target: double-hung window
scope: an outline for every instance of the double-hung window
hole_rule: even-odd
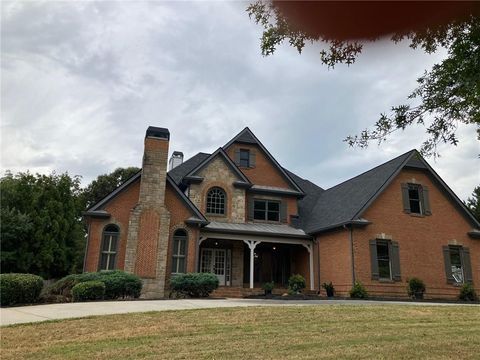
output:
[[[187,239],[188,239],[186,231],[180,229],[175,232],[173,238],[173,244],[172,267],[172,273],[176,274],[177,273],[186,273],[186,261]]]
[[[247,168],[250,167],[250,151],[246,149],[240,149],[240,153],[239,166]]]
[[[277,222],[280,221],[280,202],[276,201],[260,199],[254,199],[254,209],[253,214],[254,220],[275,221]]]

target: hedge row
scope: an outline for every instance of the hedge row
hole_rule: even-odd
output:
[[[100,281],[88,281],[76,284],[72,289],[73,301],[80,301],[99,300],[104,298],[106,288],[104,283]]]
[[[184,274],[180,274],[172,276],[170,280],[170,288],[172,292],[178,295],[185,297],[191,297],[195,298],[202,297],[208,297],[211,292],[216,289],[219,285],[219,281],[216,275],[209,273],[188,273]]]
[[[138,298],[140,295],[142,287],[142,281],[138,276],[118,270],[111,271],[104,271],[93,273],[75,274],[66,276],[50,286],[47,290],[47,295],[61,295],[71,299],[73,296],[72,290],[76,284],[94,281],[102,282],[105,286],[105,292],[103,298],[108,299],[128,298],[126,297]]]
[[[0,274],[0,300],[1,306],[9,306],[19,304],[28,304],[37,302],[43,287],[43,279],[39,276],[31,274],[25,274],[9,273],[7,274]]]

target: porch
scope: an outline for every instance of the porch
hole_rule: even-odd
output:
[[[291,275],[298,274],[304,276],[307,281],[307,289],[314,290],[313,242],[299,230],[285,225],[221,224],[223,231],[211,231],[207,228],[201,234],[198,244],[197,271],[204,272],[210,272],[216,275],[219,280],[220,286],[224,293],[235,292],[236,297],[256,294],[262,292],[261,287],[267,282],[274,282],[276,288],[283,293],[288,286],[288,280]],[[275,231],[271,237],[252,232],[252,225],[257,229],[264,230],[267,225],[270,230],[274,226]],[[235,233],[224,228],[233,225],[237,227]],[[247,227],[251,230],[248,234],[243,231]],[[238,230],[238,225],[244,226]]]

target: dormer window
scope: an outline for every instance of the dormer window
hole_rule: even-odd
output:
[[[239,166],[242,167],[246,167],[246,168],[250,167],[250,151],[247,149],[240,149],[240,157]]]
[[[208,191],[207,195],[206,210],[207,214],[218,215],[225,215],[226,211],[225,212],[226,204],[226,197],[225,193],[222,189],[218,187],[214,187]]]

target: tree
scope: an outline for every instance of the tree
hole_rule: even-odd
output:
[[[113,191],[119,186],[132,176],[137,173],[140,169],[136,167],[129,167],[127,168],[118,168],[109,174],[104,174],[99,176],[94,180],[83,190],[82,195],[82,200],[84,204],[85,209],[89,208],[96,203]]]
[[[480,220],[480,186],[477,186],[474,190],[470,199],[470,196],[467,200],[466,204],[467,206],[479,222]]]
[[[372,129],[365,129],[359,135],[349,136],[344,140],[351,146],[367,147],[371,141],[382,143],[394,132],[415,124],[425,126],[428,138],[423,143],[420,150],[426,156],[438,156],[437,145],[441,143],[458,144],[456,131],[459,124],[476,124],[477,136],[480,141],[480,67],[480,16],[479,7],[468,3],[431,3],[432,5],[408,2],[400,4],[374,2],[369,4],[345,2],[334,3],[272,2],[258,1],[248,6],[247,11],[250,17],[264,28],[261,43],[262,55],[267,56],[273,54],[278,45],[286,41],[300,53],[307,43],[320,42],[326,44],[327,48],[320,51],[320,61],[331,69],[337,64],[353,64],[362,50],[364,41],[355,40],[356,35],[366,38],[371,41],[388,32],[393,32],[392,40],[397,43],[405,39],[410,41],[412,49],[421,48],[428,53],[434,53],[440,48],[447,48],[448,55],[441,63],[436,65],[417,80],[418,86],[408,97],[408,103],[392,107],[389,114],[381,114]],[[405,10],[409,6],[420,6],[425,12],[425,17],[420,17],[419,24],[401,27],[402,23],[389,27],[389,21],[383,22],[385,29],[368,28],[375,21],[365,21],[365,27],[359,26],[350,32],[343,32],[338,28],[330,29],[327,25],[337,21],[328,21],[328,15],[336,16],[335,7],[343,17],[343,11],[354,6],[360,12],[351,16],[366,16],[373,8],[397,6],[399,10]],[[444,10],[444,20],[436,23],[427,21],[433,11],[432,7],[438,7]],[[407,23],[409,18],[389,9],[390,16],[402,19]],[[462,13],[456,10],[463,6],[467,9]],[[410,17],[415,16],[416,12],[411,9]],[[350,25],[337,22],[343,26]]]
[[[57,278],[72,272],[81,271],[85,241],[85,234],[81,220],[82,205],[79,200],[80,188],[80,177],[71,177],[67,174],[33,175],[27,172],[14,175],[8,173],[0,179],[1,205],[1,246],[2,250],[1,259],[1,272],[26,272],[40,275],[45,278]]]

